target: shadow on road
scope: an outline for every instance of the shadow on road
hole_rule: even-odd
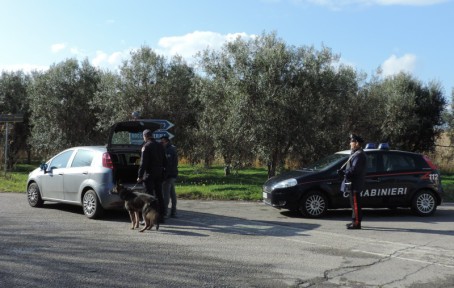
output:
[[[306,231],[316,229],[322,226],[329,221],[349,221],[351,214],[351,209],[341,209],[337,210],[329,210],[324,218],[316,219],[310,219],[310,224],[297,212],[288,211],[276,212],[283,216],[278,220],[274,221],[265,219],[258,219],[252,220],[239,217],[227,216],[189,210],[179,210],[179,214],[178,218],[167,218],[165,224],[161,224],[160,232],[184,236],[196,236],[205,237],[209,236],[207,232],[223,233],[245,235],[277,236],[281,237],[298,235],[299,236],[304,236]],[[409,209],[363,209],[363,230],[369,230],[393,232],[404,232],[423,233],[445,235],[450,235],[454,236],[454,231],[438,230],[430,229],[431,225],[426,229],[421,228],[413,229],[405,228],[405,223],[427,223],[428,225],[443,222],[454,222],[454,212],[443,207],[449,207],[450,204],[440,206],[434,215],[429,217],[421,217],[417,216]],[[129,214],[124,210],[107,210],[99,221],[130,223]],[[57,203],[45,203],[43,208],[59,210],[80,215],[84,217],[83,212],[81,207],[67,204]],[[374,223],[381,223],[383,222],[402,222],[402,228],[386,227],[380,227],[374,226]],[[295,222],[295,219],[301,219],[301,222]],[[292,221],[285,221],[286,218]]]

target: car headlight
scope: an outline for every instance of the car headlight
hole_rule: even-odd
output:
[[[292,178],[279,182],[272,186],[272,190],[277,189],[291,187],[297,185],[297,180],[293,178]]]

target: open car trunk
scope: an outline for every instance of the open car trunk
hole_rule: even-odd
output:
[[[149,120],[138,120],[136,121],[132,121],[118,122],[111,127],[107,147],[108,152],[113,165],[113,179],[115,184],[120,183],[128,188],[132,188],[137,184],[138,170],[140,165],[141,149],[144,142],[142,134],[145,129],[153,131],[160,129],[160,125]],[[137,185],[137,188],[142,188],[142,185]]]

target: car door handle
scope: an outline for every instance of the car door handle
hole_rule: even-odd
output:
[[[377,183],[381,182],[381,178],[372,178],[374,179],[369,179],[369,182],[373,182]]]
[[[88,173],[88,171],[85,171],[81,174],[87,175]]]

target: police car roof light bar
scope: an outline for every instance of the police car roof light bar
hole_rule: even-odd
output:
[[[390,148],[388,143],[380,143],[378,147],[378,149],[385,150],[389,150]]]
[[[365,147],[365,149],[376,149],[376,144],[374,143],[367,143]]]

